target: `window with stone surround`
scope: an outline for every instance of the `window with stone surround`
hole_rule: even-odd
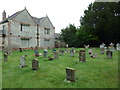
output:
[[[30,28],[30,25],[28,24],[21,24],[21,29],[20,27],[21,31],[29,32]]]
[[[44,28],[44,34],[50,34],[50,28]]]

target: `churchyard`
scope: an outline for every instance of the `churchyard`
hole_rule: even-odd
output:
[[[106,53],[102,54],[101,55],[100,48],[93,48],[92,51],[95,54],[92,56],[88,53],[89,49],[90,48],[86,49],[85,55],[86,53],[86,61],[84,62],[80,62],[79,60],[79,56],[78,51],[84,49],[82,48],[75,48],[75,53],[72,53],[67,51],[63,53],[59,53],[58,57],[52,60],[51,58],[49,61],[47,57],[55,57],[52,49],[48,49],[48,54],[45,58],[43,54],[42,56],[44,50],[43,49],[39,49],[38,52],[41,53],[42,53],[39,57],[35,57],[34,52],[34,50],[26,50],[22,52],[17,51],[13,51],[8,57],[8,60],[6,61],[3,60],[2,63],[2,69],[3,67],[2,74],[2,87],[5,88],[118,88],[118,52],[117,50],[112,53],[112,58],[108,58],[106,55]],[[73,68],[75,71],[75,82],[71,82],[66,80],[66,67]],[[26,55],[26,67],[21,68],[20,65],[20,57],[24,55]],[[32,70],[32,60],[37,58],[39,66],[37,70]],[[66,48],[62,48],[62,50],[66,50]],[[1,58],[0,60],[0,65],[1,63]],[[1,74],[1,70],[0,68],[0,72]],[[58,49],[55,50],[58,51]]]

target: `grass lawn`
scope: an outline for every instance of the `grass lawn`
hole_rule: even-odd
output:
[[[6,62],[3,61],[2,66],[3,69],[2,74],[2,82],[3,88],[118,88],[118,51],[116,51],[113,53],[113,57],[112,59],[108,59],[106,56],[106,54],[100,54],[100,50],[98,48],[94,48],[96,49],[92,51],[98,53],[98,57],[96,58],[91,58],[88,53],[87,51],[86,56],[87,61],[83,63],[79,62],[78,53],[75,54],[75,57],[71,57],[70,54],[71,53],[66,53],[62,56],[59,56],[59,58],[52,61],[46,61],[49,59],[42,57],[44,56],[37,57],[37,58],[39,62],[39,70],[35,71],[31,70],[32,68],[31,63],[34,58],[34,51],[32,50],[27,50],[26,53],[28,55],[26,58],[26,64],[29,66],[25,68],[22,68],[18,67],[20,59],[20,56],[25,54],[25,52],[20,53],[22,52],[15,51],[8,57],[8,61]],[[76,79],[77,81],[73,83],[66,82],[64,81],[66,77],[66,67],[70,67],[75,69],[76,71]],[[48,50],[49,54],[49,55],[53,55],[52,50]],[[42,51],[44,50],[39,50],[40,53],[44,52]],[[78,50],[80,50],[80,48],[75,49]]]

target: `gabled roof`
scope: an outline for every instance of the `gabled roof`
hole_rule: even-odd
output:
[[[42,22],[41,21],[45,18],[47,17],[37,18],[32,16],[33,20],[38,24]]]

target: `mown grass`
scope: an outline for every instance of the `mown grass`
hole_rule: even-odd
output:
[[[54,60],[55,61],[47,61],[48,59],[43,57],[43,56],[37,58],[39,61],[39,70],[35,71],[31,70],[32,68],[31,64],[33,59],[37,57],[34,57],[34,51],[32,50],[27,50],[26,52],[21,52],[23,53],[16,51],[12,52],[12,55],[10,55],[7,62],[3,62],[2,65],[3,70],[2,73],[2,82],[3,88],[117,88],[118,86],[118,51],[116,51],[113,53],[113,57],[112,59],[108,59],[105,54],[100,54],[100,51],[97,47],[96,49],[95,47],[94,52],[96,52],[99,54],[97,58],[91,58],[88,53],[86,53],[86,57],[87,61],[85,63],[77,62],[79,61],[78,57],[78,53],[75,54],[75,57],[71,57],[70,54],[71,53],[66,53],[62,56],[59,56],[59,58]],[[76,71],[76,80],[78,80],[74,83],[65,82],[66,74],[66,70],[65,72],[66,67],[70,67],[75,69]],[[29,56],[26,57],[26,64],[29,66],[25,68],[22,68],[18,67],[20,58],[20,56],[25,54],[25,53]],[[53,55],[52,50],[47,50],[49,51],[49,55]],[[39,52],[43,53],[43,50],[39,50]],[[75,49],[78,50],[80,50],[80,48]]]

